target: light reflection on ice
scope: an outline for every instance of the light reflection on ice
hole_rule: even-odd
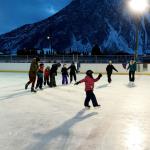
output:
[[[130,125],[129,126],[127,130],[126,139],[126,144],[125,142],[126,146],[127,144],[128,150],[143,150],[144,142],[144,136],[142,130],[137,122],[135,123],[134,123]]]

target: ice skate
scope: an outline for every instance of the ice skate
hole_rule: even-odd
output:
[[[25,90],[27,90],[28,86],[28,82],[25,86]]]
[[[85,106],[86,111],[87,110],[90,109],[90,106]]]
[[[42,86],[40,89],[41,90],[43,90]]]
[[[107,87],[111,87],[111,83],[109,83],[108,82]]]
[[[98,105],[93,107],[96,109],[97,109],[101,107],[101,105]]]
[[[134,87],[135,87],[135,83],[133,82],[131,82],[131,86]]]
[[[128,85],[130,87],[132,87],[132,82],[129,82]]]
[[[38,91],[34,90],[34,88],[31,88],[31,92],[37,93],[36,92]]]

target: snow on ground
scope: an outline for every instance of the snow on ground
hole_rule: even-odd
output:
[[[85,96],[84,89],[84,83],[77,86],[72,84],[67,86],[61,86],[60,75],[59,75],[57,80],[59,86],[55,88],[46,88],[42,91],[39,91],[35,94],[30,92],[30,89],[26,91],[24,89],[24,84],[27,82],[28,78],[27,74],[5,73],[0,73],[0,78],[1,82],[0,87],[0,150],[150,150],[150,76],[137,76],[136,81],[136,87],[130,88],[127,86],[128,82],[128,76],[113,76],[113,83],[108,87],[106,76],[104,75],[101,81],[97,82],[95,86],[95,93],[99,102],[103,106],[99,109],[84,110],[83,104]],[[78,75],[80,80],[85,75]]]

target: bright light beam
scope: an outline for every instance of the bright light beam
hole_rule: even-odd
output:
[[[142,14],[143,13],[147,11],[149,7],[148,0],[130,0],[129,3],[129,7],[133,12]]]

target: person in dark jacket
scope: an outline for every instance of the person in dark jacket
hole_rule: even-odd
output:
[[[43,79],[44,75],[43,77],[44,69],[44,64],[42,62],[39,66],[39,68],[37,74],[37,79],[36,90],[38,88],[42,90],[43,88],[42,89],[43,83]]]
[[[62,84],[65,85],[63,84],[68,84],[68,75],[69,77],[68,72],[66,65],[67,64],[64,64],[62,70],[61,68],[62,78]]]
[[[80,72],[80,69],[81,65],[79,60],[77,63],[77,72]]]
[[[29,84],[33,83],[32,84],[31,89],[31,92],[36,92],[36,90],[34,88],[35,83],[36,79],[36,77],[38,69],[38,63],[40,60],[40,58],[38,57],[35,58],[34,57],[30,66],[29,75],[29,81],[26,83],[25,88],[26,90],[28,88]]]
[[[110,82],[112,81],[111,76],[114,69],[117,73],[119,71],[112,65],[112,61],[109,61],[109,63],[106,68],[107,75],[108,79],[108,83],[112,83]]]
[[[129,84],[130,86],[134,86],[135,77],[136,67],[136,62],[133,60],[131,60],[127,69],[128,71],[129,69]]]
[[[67,69],[69,70],[70,68],[70,82],[71,84],[74,77],[74,79],[75,83],[77,79],[76,74],[78,71],[77,70],[74,62],[72,62],[71,66]]]
[[[50,85],[48,86],[52,87],[56,87],[56,83],[55,76],[57,76],[57,72],[58,68],[62,65],[60,63],[56,63],[52,65],[50,72]]]
[[[93,94],[94,87],[94,83],[98,81],[102,76],[102,74],[99,74],[97,78],[95,80],[93,77],[93,72],[92,70],[88,70],[86,73],[86,77],[78,82],[75,83],[75,85],[77,85],[83,82],[85,82],[85,88],[86,96],[84,104],[85,107],[89,109],[90,107],[89,103],[90,101],[91,99],[92,101],[93,105],[96,109],[96,107],[100,107],[100,105],[98,103],[94,93]]]
[[[50,72],[50,67],[48,65],[44,71],[44,83],[45,87],[47,83],[48,87],[50,83],[49,84]]]

